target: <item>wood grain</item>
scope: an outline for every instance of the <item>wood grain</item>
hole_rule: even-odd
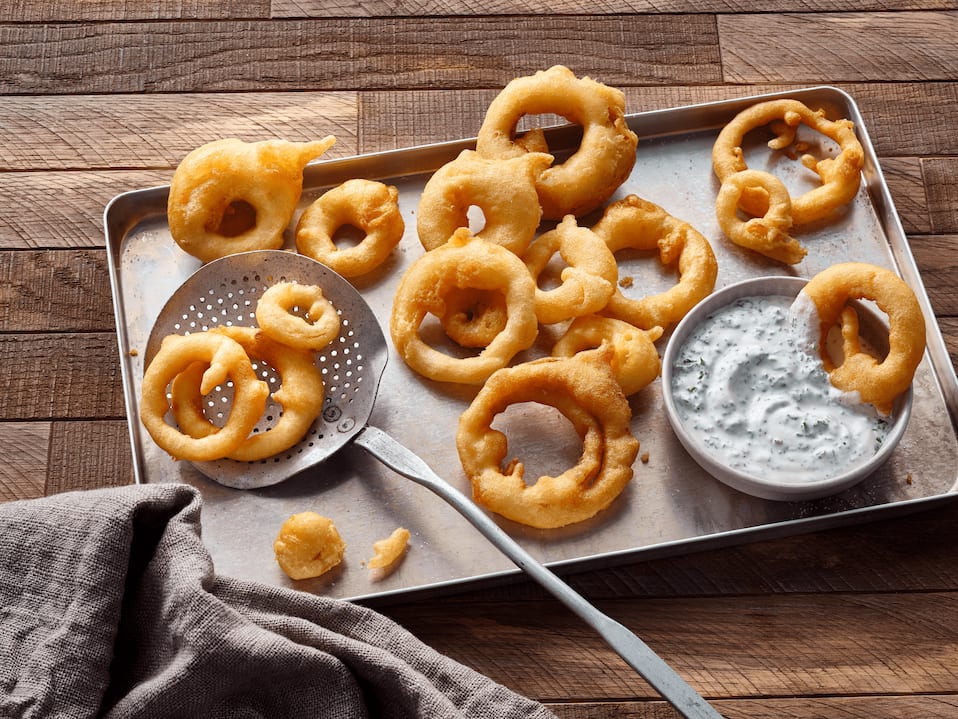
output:
[[[103,216],[105,207],[114,196],[127,191],[168,183],[172,175],[172,170],[157,171],[53,172],[0,173],[0,251],[22,249],[104,248]]]
[[[106,254],[102,251],[80,250],[42,251],[0,252],[0,306],[4,310],[0,318],[0,332],[25,331],[112,331],[114,327],[112,295],[108,275]]]
[[[958,235],[916,237],[910,238],[910,245],[921,272],[923,282],[928,292],[931,302],[936,314],[952,316],[958,315],[958,258]]]
[[[115,335],[111,333],[92,333],[28,334],[0,334],[0,386],[4,387],[5,397],[0,409],[0,420],[14,420],[85,419],[90,418],[111,419],[124,417],[119,360]]]
[[[880,166],[905,232],[909,234],[930,233],[932,229],[928,200],[922,170],[922,159],[915,157],[888,157],[879,159]]]
[[[958,157],[928,157],[921,160],[922,178],[927,188],[931,231],[937,233],[958,233]]]
[[[944,337],[945,343],[953,364],[958,368],[958,318],[948,317],[938,317],[938,323]]]
[[[952,80],[958,72],[958,46],[948,38],[958,37],[958,14],[953,12],[853,13],[736,14],[719,15],[718,22],[722,53],[723,79],[729,83],[816,82],[825,73],[833,82],[929,80]]]
[[[0,94],[187,92],[262,90],[351,90],[381,88],[460,88],[500,86],[512,78],[575,56],[576,70],[614,84],[707,83],[721,81],[715,18],[705,15],[640,15],[592,18],[586,27],[575,17],[544,17],[528,23],[513,18],[481,17],[464,24],[457,18],[437,17],[426,18],[184,22],[16,25],[0,25]]]
[[[356,154],[357,100],[355,92],[268,93],[260,94],[197,94],[116,96],[108,98],[84,95],[7,97],[0,107],[0,170],[78,170],[173,169],[187,153],[205,142],[228,137],[249,141],[276,138],[298,141],[313,140],[331,134],[338,140],[325,157],[344,157]]]
[[[0,463],[0,502],[41,497],[45,495],[45,481],[50,430],[50,424],[46,422],[0,422],[0,444],[5,448],[4,461]]]
[[[136,0],[46,0],[39,2],[28,0],[9,0],[0,5],[0,22],[24,22],[28,23],[66,21],[145,20],[180,18],[213,18],[268,17],[270,13],[270,0],[157,0],[147,3]]]
[[[128,429],[126,420],[107,421],[58,421],[51,424],[49,462],[46,474],[46,495],[68,491],[83,490],[125,485],[133,483],[133,470]]]

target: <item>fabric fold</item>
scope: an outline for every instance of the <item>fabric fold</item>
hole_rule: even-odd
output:
[[[0,715],[14,717],[102,717],[113,719],[176,717],[438,717],[541,719],[554,716],[545,707],[432,650],[394,622],[371,609],[340,600],[217,575],[201,539],[201,496],[195,488],[180,484],[157,484],[70,493],[0,505],[0,690]]]

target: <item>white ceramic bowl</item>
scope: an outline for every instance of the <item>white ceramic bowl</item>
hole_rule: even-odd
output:
[[[887,436],[878,451],[868,459],[842,472],[823,479],[810,481],[778,480],[773,476],[761,476],[747,473],[725,464],[687,431],[678,412],[672,389],[673,367],[680,349],[693,330],[709,315],[724,306],[744,297],[770,295],[795,297],[808,281],[801,278],[773,276],[747,280],[731,285],[712,294],[693,308],[674,330],[665,350],[662,361],[662,389],[668,419],[680,442],[700,466],[717,479],[739,491],[765,499],[785,501],[809,500],[835,494],[856,484],[880,467],[892,453],[903,435],[911,413],[912,389],[899,397],[895,404]],[[885,319],[865,306],[859,311],[871,312],[874,320],[887,326]],[[866,323],[863,317],[863,329]]]

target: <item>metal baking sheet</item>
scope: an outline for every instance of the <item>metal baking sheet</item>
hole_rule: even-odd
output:
[[[954,498],[958,476],[958,389],[953,369],[859,111],[849,95],[828,86],[634,114],[628,121],[640,138],[634,170],[613,199],[634,192],[692,224],[711,241],[719,262],[717,289],[750,276],[780,274],[811,276],[834,262],[855,259],[894,268],[917,290],[929,326],[928,350],[915,378],[914,412],[908,431],[888,464],[854,488],[824,500],[784,503],[757,499],[728,488],[702,471],[681,447],[666,421],[658,381],[632,397],[633,427],[647,461],[637,461],[635,479],[611,507],[592,520],[558,530],[534,530],[499,518],[501,525],[540,560],[563,572],[846,524],[893,512],[910,511]],[[168,186],[120,194],[105,209],[105,226],[136,482],[186,482],[198,488],[204,496],[203,535],[219,573],[350,599],[381,601],[415,592],[450,591],[469,583],[504,580],[519,571],[460,516],[430,492],[391,472],[357,447],[347,446],[336,457],[275,487],[253,491],[232,490],[206,479],[187,463],[173,461],[151,441],[137,419],[144,350],[153,321],[169,296],[200,265],[171,241],[165,214]],[[790,269],[732,246],[722,237],[713,213],[718,184],[711,170],[711,148],[719,128],[750,103],[785,95],[853,121],[865,150],[864,183],[856,199],[838,219],[810,227],[798,235],[810,252],[801,265]],[[418,197],[431,172],[474,143],[466,140],[311,164],[307,169],[300,211],[328,188],[354,176],[378,179],[397,185],[407,230],[399,248],[381,270],[353,282],[373,307],[386,331],[395,285],[407,266],[423,252],[415,233]],[[425,381],[394,356],[389,361],[371,421],[423,457],[440,476],[468,495],[469,488],[458,461],[454,439],[456,423],[475,390]],[[318,579],[292,582],[281,571],[273,558],[272,541],[288,515],[311,509],[334,519],[348,546],[342,566]],[[531,468],[554,471],[577,459],[577,437],[563,422],[540,408],[521,406],[505,413],[502,428]],[[375,542],[400,525],[412,531],[410,552],[395,572],[374,582],[365,566]],[[665,290],[676,278],[646,252],[620,258],[620,273],[635,278],[630,295]],[[758,140],[746,151],[750,166],[771,169],[796,193],[819,181],[798,162],[768,152]],[[575,147],[576,130],[559,127],[549,131],[550,147]],[[528,356],[546,353],[557,332],[547,329]]]

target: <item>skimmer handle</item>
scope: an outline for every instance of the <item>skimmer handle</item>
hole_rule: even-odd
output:
[[[380,429],[368,425],[353,440],[392,470],[431,490],[452,506],[515,564],[600,634],[609,645],[666,700],[686,719],[721,719],[721,715],[710,705],[646,644],[625,626],[604,614],[528,553],[473,502],[434,473],[421,458]]]

